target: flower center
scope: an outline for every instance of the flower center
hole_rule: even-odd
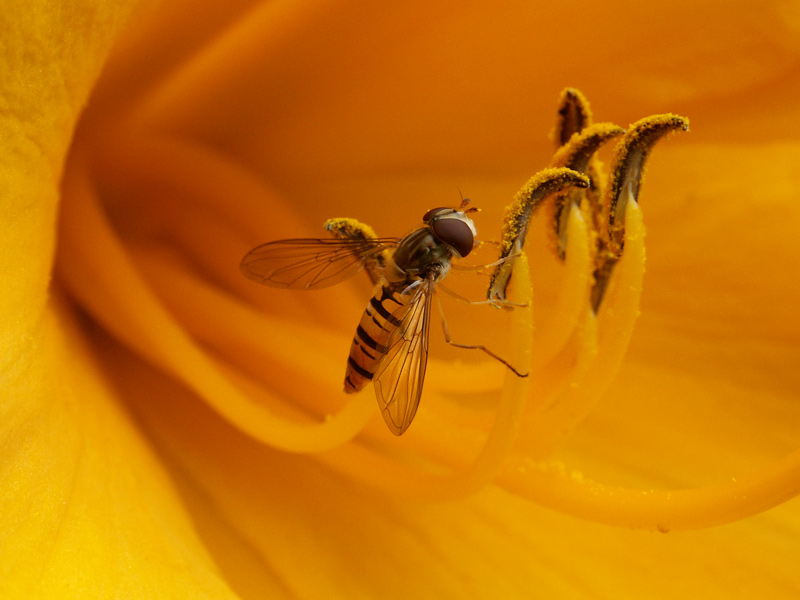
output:
[[[467,494],[492,481],[547,505],[603,522],[663,529],[698,526],[713,519],[703,512],[702,502],[724,504],[729,488],[694,492],[677,508],[659,495],[588,484],[546,461],[563,439],[595,406],[618,371],[638,314],[644,263],[644,233],[638,200],[644,163],[654,143],[668,132],[689,127],[685,119],[670,114],[634,122],[627,132],[612,124],[594,122],[582,94],[569,89],[562,95],[555,138],[560,145],[550,166],[529,180],[506,211],[500,255],[487,295],[492,302],[509,307],[507,363],[530,366],[530,377],[520,378],[494,361],[465,367],[447,363],[425,389],[430,409],[400,445],[383,430],[370,393],[342,395],[341,372],[349,337],[325,326],[357,301],[345,291],[297,303],[253,287],[237,272],[238,259],[253,245],[300,227],[291,209],[257,177],[210,150],[126,125],[109,146],[98,142],[103,136],[98,131],[77,142],[66,176],[58,272],[82,306],[113,335],[160,370],[181,381],[225,420],[264,444],[288,452],[311,453],[341,473],[393,492],[428,498],[452,498]],[[552,249],[562,264],[563,275],[546,318],[531,314],[533,290],[523,249],[531,217],[543,205],[550,224]],[[780,470],[754,478],[746,489],[757,502],[741,503],[712,517],[724,520],[763,507],[779,497],[777,482],[800,463],[800,457],[790,457]],[[622,135],[608,176],[594,154],[601,145]],[[493,416],[457,398],[472,394],[492,397]],[[764,479],[769,495],[756,493]]]

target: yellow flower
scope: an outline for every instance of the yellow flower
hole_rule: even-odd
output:
[[[797,494],[800,249],[798,70],[800,14],[792,4],[674,3],[670,6],[552,6],[477,4],[173,3],[158,7],[84,0],[65,7],[39,2],[4,8],[2,103],[0,361],[0,598],[543,597],[796,597],[797,500],[757,515]],[[652,154],[637,210],[630,209],[625,250],[596,318],[588,308],[590,278],[577,277],[591,240],[572,217],[565,264],[549,251],[547,219],[534,218],[526,243],[532,277],[516,271],[511,293],[533,305],[509,312],[446,304],[450,332],[457,341],[488,344],[510,360],[531,362],[532,377],[518,380],[500,365],[434,340],[422,404],[413,427],[399,440],[384,429],[370,391],[346,397],[340,392],[347,349],[370,290],[366,280],[311,294],[269,290],[241,278],[236,264],[247,249],[274,238],[319,236],[326,218],[350,216],[371,224],[380,235],[403,235],[432,206],[457,205],[459,188],[484,210],[475,218],[481,238],[500,239],[503,208],[531,174],[548,165],[554,149],[547,140],[559,91],[572,84],[586,92],[599,119],[625,125],[646,115],[673,111],[692,118],[692,132],[659,144]],[[487,278],[464,273],[464,294],[485,293]],[[639,215],[647,224],[647,271],[637,304],[644,248]]]

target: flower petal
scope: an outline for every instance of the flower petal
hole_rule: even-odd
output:
[[[201,598],[234,598],[187,518],[181,499],[150,448],[97,367],[96,356],[84,345],[77,321],[69,315],[71,307],[58,295],[43,315],[35,360],[16,387],[17,406],[4,404],[2,414],[3,430],[0,484],[5,491],[0,502],[3,533],[0,554],[3,566],[2,591],[5,598],[61,598],[69,588],[81,597],[94,598],[112,596],[130,598],[181,597],[190,588]]]
[[[11,598],[98,597],[180,597],[190,585],[200,597],[232,597],[181,510],[180,501],[138,432],[96,368],[95,358],[85,346],[71,305],[57,292],[48,300],[59,184],[72,131],[108,52],[133,7],[133,2],[75,2],[58,8],[43,2],[4,5],[0,34],[4,42],[0,67],[3,77],[0,147],[3,197],[0,209],[0,271],[3,275],[0,303],[0,482],[0,530],[1,596]]]
[[[792,68],[796,53],[777,5],[759,5],[749,21],[711,4],[688,3],[671,8],[684,14],[685,28],[658,18],[662,7],[643,5],[622,10],[615,24],[624,35],[608,36],[610,20],[605,8],[588,3],[569,32],[578,45],[564,47],[562,28],[541,26],[564,17],[559,6],[498,10],[496,6],[375,8],[276,2],[257,7],[200,54],[166,86],[154,89],[132,121],[193,139],[242,162],[308,203],[281,209],[281,218],[264,219],[263,230],[281,231],[293,209],[301,215],[293,224],[330,217],[329,202],[389,234],[400,213],[412,212],[455,186],[439,173],[473,166],[472,183],[499,208],[519,183],[518,172],[531,170],[530,138],[508,128],[508,121],[534,116],[531,131],[547,131],[551,115],[550,98],[565,84],[564,73],[600,91],[617,113],[604,116],[626,123],[647,101],[649,110],[677,110],[696,117],[690,108],[732,92],[756,91]],[[274,451],[219,419],[185,388],[207,374],[201,369],[185,368],[183,386],[137,360],[101,334],[94,341],[124,400],[154,442],[206,546],[233,589],[244,595],[331,596],[331,588],[350,596],[384,597],[417,595],[530,597],[531,589],[556,597],[577,593],[642,596],[695,592],[707,597],[727,597],[745,590],[796,592],[794,565],[781,562],[798,527],[789,507],[754,520],[755,524],[679,536],[649,536],[555,517],[495,490],[443,506],[414,502],[366,488],[331,469],[333,452],[307,458]],[[711,292],[702,308],[675,326],[670,292],[651,330],[672,352],[645,345],[630,379],[614,386],[609,404],[623,411],[586,422],[584,438],[597,445],[581,447],[581,430],[564,452],[572,465],[589,466],[604,442],[611,459],[597,474],[663,485],[694,483],[697,476],[683,461],[661,469],[657,461],[637,463],[637,441],[666,440],[665,447],[691,453],[710,450],[702,441],[686,442],[661,420],[666,413],[682,424],[668,385],[645,413],[627,412],[648,388],[648,359],[676,364],[695,336],[680,337],[680,326],[716,325],[718,297]],[[110,189],[109,212],[117,211],[120,230],[132,224],[125,217],[144,214],[155,232],[171,234],[212,280],[226,282],[228,238],[202,235],[226,230],[213,216],[241,210],[235,187],[211,187],[219,214],[199,202],[189,212],[173,205],[168,219],[153,205],[139,211],[113,205],[129,180],[121,178]],[[356,443],[372,459],[390,458],[430,467],[436,456],[405,454],[368,430]],[[214,332],[202,315],[192,314],[168,271],[158,290],[173,290],[172,298],[204,334],[228,340],[232,357],[246,354],[226,332]],[[434,438],[444,447],[470,450],[450,428],[428,426],[408,447],[427,450]],[[724,56],[727,68],[707,68],[698,76],[692,52],[674,54],[688,38],[708,56]],[[201,588],[207,589],[208,561],[197,555],[178,515],[175,536],[199,565]],[[431,396],[431,414],[451,416],[446,391],[455,377],[447,374]],[[279,314],[315,314],[313,300],[284,307],[281,300],[267,300]],[[723,236],[715,238],[706,271],[727,260]],[[139,247],[130,251],[144,271],[160,256]],[[675,209],[673,199],[648,197],[644,210],[651,224],[655,203]],[[687,265],[696,261],[697,247],[685,248],[685,236],[675,253]],[[706,576],[729,566],[739,567],[733,577],[721,583]],[[791,387],[796,381],[777,368],[775,388]],[[265,380],[276,381],[282,376],[273,362],[265,367]],[[782,241],[790,259],[775,264],[793,266],[797,250]],[[608,440],[609,421],[629,435]],[[720,208],[717,203],[695,227],[700,230]],[[350,327],[345,319],[331,320],[325,330]],[[764,583],[751,576],[754,570],[777,575]],[[137,317],[135,302],[122,298],[128,316]],[[722,332],[736,333],[736,322],[723,319]],[[684,282],[684,291],[707,283],[696,279]],[[643,86],[629,86],[630,73],[638,73]],[[133,345],[147,356],[146,335]],[[765,321],[775,318],[789,315],[786,304]],[[673,180],[665,180],[648,188],[670,189]],[[798,229],[793,221],[783,230],[787,239]],[[388,469],[373,476],[390,480],[396,472]],[[664,429],[652,437],[642,423]],[[188,159],[186,173],[203,169]],[[418,176],[398,179],[398,169]],[[546,284],[553,265],[541,269]],[[702,185],[700,173],[686,182]],[[720,411],[708,410],[706,424]],[[628,455],[614,454],[627,443]],[[184,352],[167,359],[183,362]],[[673,170],[681,161],[662,163]]]
[[[4,274],[0,305],[0,372],[13,378],[20,376],[28,362],[35,359],[35,330],[46,302],[55,241],[54,236],[59,180],[75,124],[109,49],[131,9],[132,2],[96,2],[81,0],[70,4],[69,10],[53,10],[46,1],[6,6],[0,28],[3,50],[0,54],[0,71],[3,75],[0,118],[0,189],[0,273]]]
[[[328,596],[397,598],[462,596],[481,598],[529,598],[533,589],[544,596],[563,597],[585,589],[590,596],[670,598],[689,589],[707,598],[730,598],[752,589],[787,598],[799,585],[792,553],[798,528],[791,505],[743,522],[710,530],[663,535],[604,526],[570,518],[491,488],[457,502],[431,503],[381,493],[332,471],[312,457],[284,454],[262,446],[217,418],[210,410],[196,410],[200,400],[111,344],[102,346],[127,402],[163,454],[195,522],[228,581],[245,597],[260,598],[259,588],[265,578],[275,578],[292,597]],[[726,577],[708,577],[709,570],[726,572]],[[158,397],[170,397],[170,403],[161,403]]]

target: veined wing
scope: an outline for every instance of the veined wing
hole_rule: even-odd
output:
[[[387,346],[388,350],[376,371],[374,382],[377,398],[385,421],[391,431],[396,435],[401,435],[410,425],[416,413],[422,392],[428,357],[431,303],[434,289],[433,279],[429,279],[422,282],[411,302],[403,305],[394,311],[393,315],[400,323],[389,339]]]
[[[363,269],[366,262],[388,248],[395,246],[400,239],[394,238],[378,238],[374,239],[292,239],[270,242],[257,247],[247,253],[241,262],[240,269],[245,276],[257,282],[274,287],[297,289],[319,289],[337,284],[354,275]]]

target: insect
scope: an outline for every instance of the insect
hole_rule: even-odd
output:
[[[241,271],[248,278],[269,286],[293,289],[318,289],[334,285],[365,269],[376,286],[355,333],[347,362],[344,386],[345,393],[357,392],[373,381],[380,409],[388,427],[396,435],[404,434],[414,418],[422,393],[427,364],[432,301],[437,283],[449,273],[452,258],[466,258],[476,244],[476,228],[470,216],[477,208],[467,208],[468,198],[457,208],[440,207],[428,211],[422,218],[423,225],[403,238],[377,238],[368,227],[350,219],[331,219],[325,225],[338,239],[290,239],[271,242],[258,246],[246,254],[241,262]],[[451,342],[445,328],[446,341],[458,347],[482,350],[504,364],[516,374],[525,377],[508,363],[483,346],[468,346]]]

